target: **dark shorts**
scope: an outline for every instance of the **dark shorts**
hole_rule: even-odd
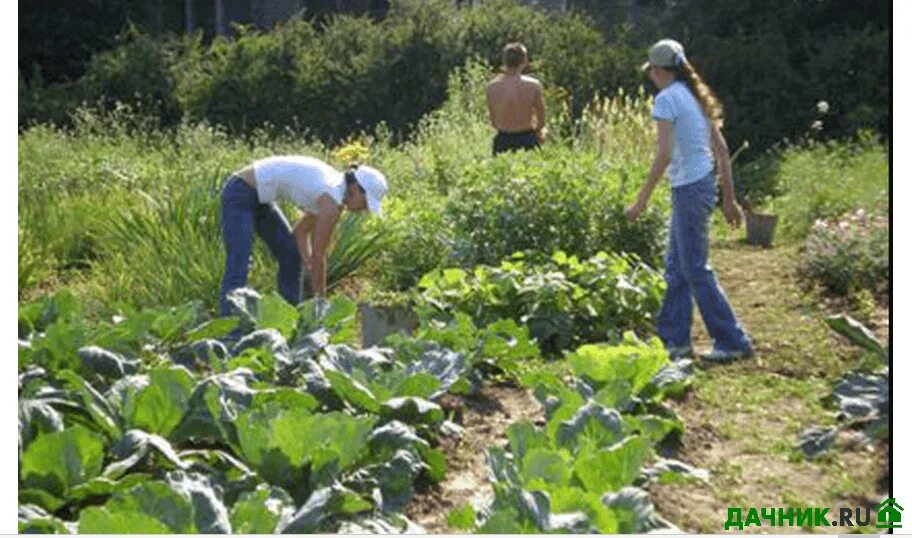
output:
[[[539,147],[538,137],[533,130],[512,133],[500,132],[495,136],[493,143],[493,154],[495,155],[506,152],[524,149],[531,149]]]

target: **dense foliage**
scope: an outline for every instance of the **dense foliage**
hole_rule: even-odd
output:
[[[440,435],[458,430],[434,401],[449,390],[471,391],[474,372],[483,361],[500,366],[537,356],[538,350],[519,326],[502,323],[473,334],[457,329],[428,331],[393,348],[357,349],[356,303],[340,296],[329,302],[308,302],[292,308],[275,294],[264,297],[244,288],[231,295],[238,316],[202,322],[198,303],[162,310],[145,309],[109,323],[87,324],[79,303],[66,293],[19,308],[19,531],[120,533],[327,532],[374,529],[404,530],[409,523],[399,515],[420,483],[435,483],[446,475],[446,457],[434,448]],[[443,346],[457,333],[485,344],[482,348],[466,342],[457,351]],[[244,335],[236,341],[228,333]]]
[[[79,59],[70,78],[48,85],[20,64],[20,126],[35,121],[68,122],[68,114],[82,101],[109,107],[118,99],[157,116],[168,126],[183,118],[210,121],[244,134],[267,124],[336,139],[383,122],[398,133],[409,130],[419,118],[444,102],[447,74],[473,56],[497,66],[499,49],[509,40],[523,40],[531,50],[534,74],[542,79],[549,91],[566,95],[576,116],[595,94],[614,95],[621,88],[632,94],[646,81],[638,69],[651,42],[668,35],[684,42],[690,58],[721,98],[727,110],[727,133],[733,146],[749,140],[752,148],[762,150],[785,138],[797,139],[816,116],[815,104],[823,99],[832,105],[825,136],[846,137],[865,127],[889,136],[888,87],[880,82],[889,77],[889,7],[882,1],[861,7],[845,0],[798,2],[779,0],[773,5],[713,0],[643,3],[633,12],[581,1],[578,13],[537,10],[512,0],[487,0],[465,8],[444,0],[397,0],[382,20],[346,15],[330,17],[319,22],[294,21],[267,32],[238,27],[232,37],[205,41],[202,35],[162,38],[128,29],[114,48],[99,51],[91,60]],[[73,46],[65,54],[82,54]]]
[[[683,426],[672,410],[662,404],[664,397],[681,393],[687,386],[686,376],[676,377],[677,367],[668,366],[667,355],[657,340],[645,344],[629,334],[617,345],[589,345],[581,347],[568,357],[573,374],[566,380],[545,372],[530,373],[523,379],[545,408],[547,421],[542,428],[527,422],[516,422],[507,429],[508,445],[488,447],[487,460],[494,483],[495,499],[485,511],[477,513],[471,504],[451,512],[449,520],[452,525],[482,533],[638,533],[660,529],[673,531],[673,527],[656,515],[646,492],[633,486],[652,480],[680,479],[687,480],[701,476],[699,471],[678,466],[674,472],[661,461],[646,469],[646,463],[653,458],[655,446],[682,433]]]
[[[664,287],[663,278],[647,265],[638,262],[634,256],[601,253],[583,261],[559,251],[543,263],[536,263],[535,254],[530,252],[531,259],[518,255],[496,267],[478,266],[471,271],[456,269],[437,270],[424,276],[417,285],[420,292],[418,303],[441,313],[463,312],[482,323],[490,323],[500,319],[512,319],[529,327],[530,332],[544,352],[558,354],[586,342],[617,341],[625,330],[648,331],[652,326],[653,315],[658,311]]]

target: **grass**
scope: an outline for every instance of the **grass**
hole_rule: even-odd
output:
[[[887,146],[869,134],[861,133],[856,141],[849,143],[829,142],[790,147],[783,151],[775,172],[785,194],[773,200],[768,209],[780,216],[780,223],[776,234],[790,240],[804,238],[816,219],[835,217],[859,207],[869,209],[886,200],[889,187],[889,159]]]
[[[134,307],[171,305],[193,298],[214,309],[223,262],[218,226],[218,190],[223,179],[232,171],[257,158],[273,154],[311,154],[341,167],[331,147],[287,134],[259,132],[245,138],[230,138],[223,130],[204,124],[183,124],[165,131],[123,107],[104,114],[81,110],[74,113],[74,126],[67,131],[39,125],[19,135],[19,214],[20,248],[20,301],[65,287],[74,291],[93,313],[114,314],[121,303]],[[490,72],[486,65],[475,63],[452,74],[445,106],[425,117],[412,139],[397,143],[384,127],[350,137],[370,147],[369,161],[385,172],[391,186],[384,219],[372,222],[364,229],[353,229],[339,253],[348,253],[349,263],[329,263],[350,272],[361,270],[386,289],[415,279],[395,276],[402,271],[420,274],[450,260],[445,257],[460,245],[441,244],[446,193],[461,177],[464,168],[489,158],[491,130],[483,100],[483,85]],[[645,170],[646,142],[653,135],[648,115],[650,99],[643,94],[599,101],[588,118],[577,126],[587,134],[571,140],[555,135],[548,144],[562,147],[565,158],[572,158],[572,147],[598,156],[608,169]],[[260,243],[256,242],[250,284],[264,293],[274,289],[274,262]],[[592,138],[599,129],[610,129],[613,138],[607,145]],[[386,253],[382,256],[364,257],[368,242]],[[605,121],[605,113],[620,114],[626,121]],[[553,133],[570,132],[569,126],[554,125]],[[370,239],[384,238],[383,246]],[[285,211],[292,221],[296,212]],[[360,244],[352,239],[365,235]]]
[[[837,448],[822,458],[807,462],[797,447],[798,436],[810,425],[834,425],[833,409],[825,402],[836,380],[847,371],[869,364],[871,359],[833,335],[822,321],[826,313],[815,296],[802,291],[793,277],[797,251],[795,244],[765,249],[749,247],[738,241],[715,241],[711,249],[712,264],[742,323],[754,340],[759,358],[696,371],[691,398],[674,408],[686,425],[681,459],[712,471],[710,485],[685,485],[653,491],[659,511],[689,531],[719,532],[728,507],[849,506],[878,499],[878,481],[886,466],[884,450],[844,449],[837,441]],[[696,321],[694,342],[697,348],[708,347],[708,338],[700,321]],[[803,532],[819,532],[827,530],[808,527]],[[837,527],[840,533],[850,529]]]

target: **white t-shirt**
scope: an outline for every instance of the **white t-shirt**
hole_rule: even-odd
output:
[[[307,213],[318,214],[317,199],[323,194],[328,194],[340,205],[343,201],[345,189],[344,176],[328,164],[316,158],[304,156],[275,156],[253,162],[258,199],[263,204],[270,204],[279,200],[287,200]]]
[[[683,185],[703,179],[714,170],[714,158],[710,144],[711,132],[711,124],[698,101],[682,81],[675,81],[657,94],[654,104],[653,118],[657,120],[665,120],[673,123],[673,144],[672,157],[669,169],[669,176],[673,187]]]

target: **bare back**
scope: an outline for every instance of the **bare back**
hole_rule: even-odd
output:
[[[498,131],[512,133],[539,129],[544,126],[544,107],[541,83],[533,77],[516,75],[500,75],[487,84],[486,95],[490,121]]]

